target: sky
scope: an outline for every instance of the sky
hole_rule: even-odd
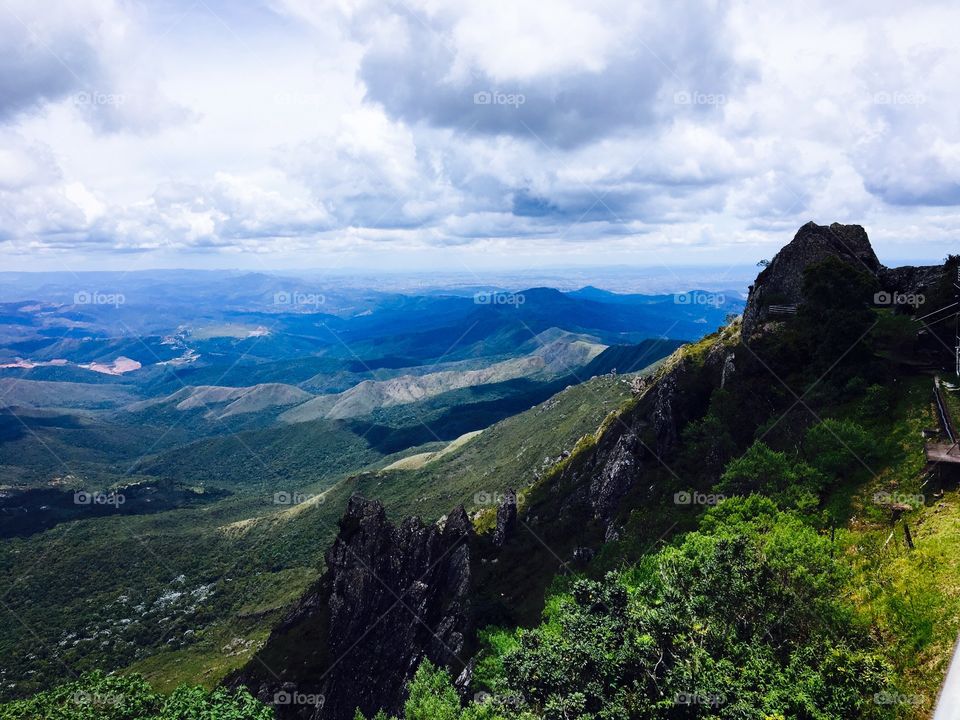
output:
[[[426,0],[0,0],[0,270],[51,270],[182,268],[425,270],[468,271],[574,266],[751,265],[774,254],[807,220],[864,225],[883,263],[937,261],[957,250],[960,219],[960,4],[953,2],[600,0],[478,1]]]

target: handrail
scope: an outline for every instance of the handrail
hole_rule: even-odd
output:
[[[951,443],[956,444],[956,433],[950,417],[949,412],[943,399],[940,388],[940,382],[939,377],[934,377],[934,393],[942,426]]]

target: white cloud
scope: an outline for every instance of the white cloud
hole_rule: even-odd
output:
[[[109,252],[153,252],[223,254],[274,254],[288,264],[306,252],[374,252],[373,262],[389,266],[397,255],[435,250],[431,263],[472,253],[512,263],[535,247],[554,249],[556,257],[605,252],[622,259],[683,258],[749,259],[769,254],[808,219],[863,223],[893,253],[945,254],[960,204],[960,102],[955,89],[960,53],[953,37],[960,9],[950,4],[855,3],[851,8],[826,3],[692,2],[521,3],[414,0],[391,6],[369,0],[273,0],[268,4],[55,0],[54,5],[9,0],[0,17],[0,253],[72,248],[95,264]]]
[[[147,40],[140,29],[137,14],[113,0],[54,0],[40,4],[29,0],[7,0],[0,11],[0,118],[9,120],[21,114],[40,111],[46,103],[62,101],[72,104],[83,119],[101,132],[149,132],[190,118],[190,111],[169,101],[160,87],[151,56],[145,47]]]

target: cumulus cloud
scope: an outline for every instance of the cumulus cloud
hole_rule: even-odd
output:
[[[664,249],[749,260],[768,255],[803,222],[859,222],[895,250],[921,239],[928,254],[943,255],[960,203],[960,104],[954,87],[960,52],[951,34],[960,21],[960,8],[935,1],[916,8],[885,2],[839,7],[825,1],[769,4],[760,0],[553,2],[414,0],[386,5],[375,0],[264,0],[263,4],[54,0],[53,5],[9,0],[0,16],[0,249],[73,248],[81,252],[271,253],[360,248],[376,253],[424,251],[498,253],[508,265],[521,249],[550,247],[552,259],[615,252],[620,259],[661,258]]]
[[[9,121],[24,113],[39,111],[52,102],[65,101],[72,104],[83,118],[101,132],[150,132],[169,124],[185,121],[191,117],[189,110],[172,103],[161,91],[149,57],[140,47],[143,41],[136,14],[113,0],[54,0],[48,3],[39,3],[28,0],[7,0],[0,11],[0,122]]]
[[[410,122],[423,122],[468,133],[509,134],[560,147],[574,147],[628,128],[635,131],[669,120],[679,103],[695,114],[709,113],[708,103],[690,102],[691,97],[720,97],[738,86],[750,68],[736,64],[731,56],[724,3],[678,2],[616,2],[592,7],[569,0],[558,0],[547,9],[533,4],[496,0],[487,3],[433,2],[422,0],[394,6],[385,13],[382,5],[368,5],[352,14],[350,28],[366,47],[359,70],[370,100],[382,104],[391,116]]]

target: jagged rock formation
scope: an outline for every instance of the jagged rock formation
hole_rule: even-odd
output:
[[[425,525],[416,517],[395,526],[388,521],[381,503],[353,496],[341,523],[338,537],[326,555],[327,571],[317,586],[307,593],[273,632],[263,649],[230,683],[247,685],[261,700],[275,705],[278,717],[316,720],[323,718],[351,720],[357,707],[370,716],[382,707],[397,713],[403,704],[405,686],[424,656],[436,664],[455,668],[466,663],[473,628],[470,623],[471,545],[475,533],[462,507],[453,512],[443,524]],[[322,704],[295,701],[323,697]]]
[[[516,492],[512,489],[509,489],[497,509],[496,524],[493,536],[493,545],[498,548],[502,547],[514,530],[517,523],[517,517],[518,511],[517,504],[518,500]]]

